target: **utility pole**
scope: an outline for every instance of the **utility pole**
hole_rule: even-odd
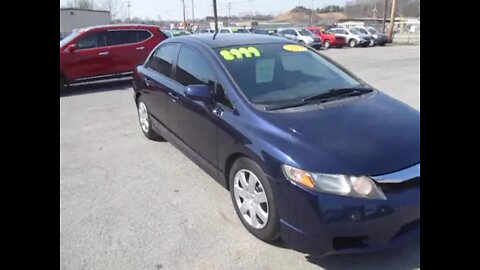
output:
[[[228,16],[227,25],[230,26],[230,16],[231,6],[231,2],[229,1],[227,5],[228,5]]]
[[[185,31],[187,29],[186,18],[185,4],[185,0],[180,0],[182,1],[183,11],[183,23]]]
[[[252,26],[253,16],[253,4],[252,0],[250,0],[251,9],[250,20],[250,26]]]
[[[312,12],[310,14],[310,26],[314,25],[313,24],[313,8],[315,4],[315,2],[316,1],[312,0]]]
[[[128,21],[130,21],[130,9],[131,5],[130,1],[127,1],[128,13]]]
[[[385,26],[387,13],[388,7],[388,0],[385,0],[384,5],[384,10],[382,24],[382,33],[385,33]]]
[[[195,23],[194,10],[194,0],[190,1],[192,2],[192,32],[193,30],[194,25],[195,27]]]
[[[394,24],[395,20],[396,6],[397,0],[393,0],[392,4],[392,8],[390,22],[388,32],[388,38],[390,42],[392,41],[393,29]]]

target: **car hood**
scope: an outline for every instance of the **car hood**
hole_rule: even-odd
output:
[[[274,112],[262,112],[262,117],[284,132],[289,134],[289,142],[285,141],[274,147],[282,150],[288,158],[287,163],[309,171],[336,174],[369,175],[380,175],[396,171],[418,163],[420,156],[420,112],[403,103],[380,92],[375,92],[367,95],[326,103],[320,106],[314,105]],[[280,142],[275,137],[271,141]]]
[[[364,34],[359,34],[358,36],[361,38],[365,39],[369,39],[372,37],[370,35]]]

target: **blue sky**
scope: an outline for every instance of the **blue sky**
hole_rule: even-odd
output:
[[[218,16],[228,15],[228,2],[231,1],[231,15],[250,14],[251,10],[255,12],[260,12],[266,14],[270,13],[274,15],[287,11],[298,5],[310,7],[314,2],[314,8],[323,7],[329,5],[344,5],[347,0],[257,0],[217,0]],[[163,19],[181,20],[183,16],[181,0],[130,0],[131,5],[130,10],[131,17],[138,17],[143,18],[158,19],[159,15]],[[201,18],[213,15],[212,0],[193,0],[195,9],[195,18]],[[123,6],[123,11],[121,17],[126,17],[128,13],[126,6],[127,0],[115,0]],[[185,0],[188,14],[187,18],[191,19],[191,8],[192,0]],[[68,0],[60,0],[60,6],[65,4]],[[103,0],[94,0],[99,5]]]

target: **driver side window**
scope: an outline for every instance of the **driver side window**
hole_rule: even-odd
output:
[[[105,32],[98,32],[94,33],[89,33],[84,36],[77,41],[76,43],[77,49],[88,49],[106,46],[106,36]]]
[[[215,101],[229,108],[233,108],[233,106],[226,95],[223,87],[217,82],[216,75],[211,65],[201,53],[189,47],[183,46],[180,51],[176,68],[175,75],[175,80],[185,86],[196,84],[206,84],[214,95]]]

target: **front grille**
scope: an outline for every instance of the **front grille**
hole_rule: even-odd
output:
[[[315,42],[319,42],[322,40],[319,38],[313,38],[313,41]]]
[[[377,182],[377,186],[381,188],[383,192],[393,193],[398,192],[402,192],[408,189],[412,188],[416,188],[420,186],[420,177],[416,177],[402,182],[396,183],[385,183]]]
[[[392,237],[392,240],[394,240],[399,237],[420,226],[420,219],[417,219],[402,226],[398,232]]]

